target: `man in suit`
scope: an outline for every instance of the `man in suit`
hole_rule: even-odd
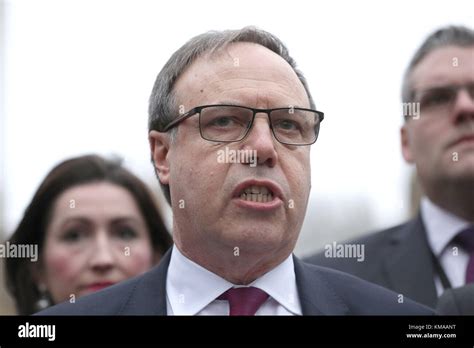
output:
[[[470,284],[457,288],[449,289],[445,291],[438,301],[437,310],[438,313],[444,315],[474,315],[474,284]]]
[[[153,270],[139,277],[80,299],[75,304],[67,303],[46,310],[40,314],[91,314],[224,315],[381,314],[431,314],[429,309],[382,288],[346,274],[303,263],[292,254],[305,215],[310,188],[310,145],[316,141],[323,114],[317,111],[305,80],[283,43],[272,34],[253,28],[245,28],[241,30],[206,33],[193,38],[173,54],[157,77],[150,100],[149,117],[149,139],[152,159],[158,178],[173,211],[173,247]]]
[[[402,154],[406,161],[416,165],[419,181],[426,196],[422,198],[420,212],[414,219],[406,223],[344,244],[361,244],[365,246],[365,258],[363,262],[352,259],[330,258],[323,252],[308,258],[309,262],[341,270],[386,287],[431,307],[435,307],[439,295],[447,288],[460,286],[474,280],[474,128],[474,31],[468,28],[451,26],[439,30],[430,35],[415,54],[405,74],[402,92],[405,121],[401,129]]]

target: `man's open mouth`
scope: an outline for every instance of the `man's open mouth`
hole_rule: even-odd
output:
[[[271,190],[267,187],[266,186],[252,185],[252,186],[245,188],[241,194],[240,193],[240,198],[245,201],[260,202],[266,203],[267,202],[273,201],[273,194]]]
[[[233,192],[233,197],[240,206],[245,208],[261,210],[269,210],[278,208],[283,203],[283,196],[282,191],[279,185],[269,180],[263,180],[251,179],[243,182],[236,186]]]

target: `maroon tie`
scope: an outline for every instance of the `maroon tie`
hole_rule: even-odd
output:
[[[228,290],[218,297],[218,299],[225,300],[229,302],[230,311],[229,316],[250,316],[255,314],[259,308],[265,301],[269,297],[267,293],[260,289],[253,287],[242,287],[238,288],[232,288]]]
[[[474,226],[471,226],[460,232],[456,237],[456,240],[465,251],[469,254],[469,258],[468,265],[466,270],[465,279],[466,284],[474,282]]]

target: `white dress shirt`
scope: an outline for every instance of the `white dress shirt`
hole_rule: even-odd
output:
[[[457,234],[470,225],[469,222],[443,209],[436,205],[424,196],[421,201],[421,213],[427,234],[428,242],[432,251],[440,263],[453,288],[465,285],[465,274],[469,260],[469,255],[458,245],[453,243],[452,240]],[[438,274],[435,278],[435,283],[438,296],[445,292]]]
[[[166,283],[167,303],[167,315],[229,315],[229,306],[228,301],[215,299],[231,287],[239,287],[202,267],[182,254],[174,244],[168,270]],[[302,311],[297,290],[293,259],[291,255],[276,267],[248,285],[258,288],[266,292],[270,296],[257,311],[255,315],[301,315]]]

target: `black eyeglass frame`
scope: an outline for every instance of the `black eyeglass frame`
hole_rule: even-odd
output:
[[[237,140],[215,140],[206,138],[202,133],[201,124],[201,119],[199,119],[199,129],[201,137],[206,140],[214,142],[225,143],[237,142],[245,139],[253,125],[257,113],[263,113],[267,114],[271,131],[277,141],[283,144],[297,146],[306,146],[314,144],[318,138],[320,124],[324,118],[324,113],[320,111],[312,109],[296,107],[275,108],[269,109],[260,109],[237,105],[225,104],[213,104],[209,105],[204,105],[198,106],[179,116],[168,124],[161,132],[165,133],[186,119],[197,114],[201,117],[201,111],[206,108],[211,107],[235,107],[249,110],[253,112],[252,118],[248,125],[246,130],[242,137]],[[313,142],[300,144],[289,143],[279,140],[274,131],[271,119],[271,112],[281,110],[292,110],[307,111],[315,113],[319,117],[318,122],[315,128],[315,138]]]

